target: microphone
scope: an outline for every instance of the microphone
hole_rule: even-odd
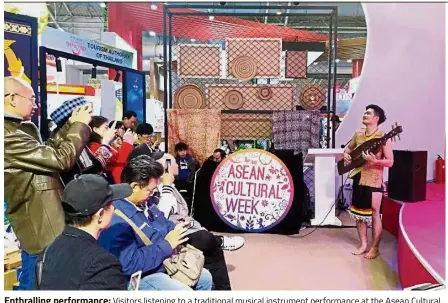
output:
[[[351,138],[346,144],[342,144],[341,147],[341,148],[345,148],[352,140]]]

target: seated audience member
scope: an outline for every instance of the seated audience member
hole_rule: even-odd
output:
[[[182,142],[175,145],[176,161],[179,167],[179,174],[175,179],[182,182],[192,182],[194,177],[195,172],[200,168],[200,164],[198,160],[190,156],[188,150],[188,145]]]
[[[76,163],[72,168],[60,173],[61,181],[63,182],[64,186],[81,174],[101,174],[103,170],[103,166],[100,160],[96,156],[97,154],[108,153],[107,148],[103,147],[94,154],[86,145],[78,158],[77,157]],[[60,132],[64,133],[64,131],[70,124],[69,119],[75,109],[81,106],[90,106],[84,97],[77,98],[66,101],[54,111],[50,116],[57,126],[53,133],[54,133],[53,141],[57,142]]]
[[[128,218],[133,221],[150,240],[152,244],[147,246],[134,230],[121,216],[114,214],[110,228],[103,232],[99,240],[101,245],[117,257],[122,265],[124,273],[130,278],[132,274],[142,270],[142,276],[138,290],[192,290],[186,285],[168,276],[162,262],[173,255],[175,248],[189,240],[185,235],[186,230],[185,223],[176,225],[165,218],[162,212],[152,203],[147,202],[157,185],[164,172],[163,166],[147,155],[143,155],[129,160],[122,173],[122,182],[130,184],[133,191],[129,197],[114,202],[115,208]],[[210,272],[204,269],[194,290],[210,290],[212,286],[212,278]],[[168,184],[170,176],[166,173],[163,178]]]
[[[62,233],[41,253],[36,266],[36,288],[42,290],[126,290],[127,281],[120,264],[116,258],[97,243],[97,239],[103,231],[109,227],[114,211],[113,200],[125,198],[133,192],[129,184],[109,185],[105,179],[97,175],[83,175],[69,183],[63,192],[62,203],[65,215],[65,221],[66,225]]]
[[[213,154],[210,158],[214,161],[218,163],[222,162],[226,157],[226,154],[224,150],[220,149],[216,149]]]
[[[134,139],[134,135],[130,129],[127,130],[123,136],[123,143],[120,148],[116,148],[112,145],[117,136],[117,131],[114,124],[111,129],[109,127],[107,118],[100,116],[93,116],[90,125],[93,130],[90,137],[89,147],[90,149],[102,163],[105,172],[112,178],[112,182],[116,184],[120,183],[121,172],[126,164],[129,155],[133,148]],[[107,151],[98,153],[101,147],[106,147]]]
[[[157,153],[152,156],[160,163],[165,166],[166,160],[171,160],[172,164],[169,169],[169,173],[171,182],[165,181],[160,183],[158,188],[161,193],[160,199],[156,202],[158,207],[168,219],[177,224],[184,222],[190,222],[191,225],[186,233],[189,239],[188,243],[200,250],[203,251],[205,258],[205,267],[211,272],[216,290],[231,290],[231,287],[225,260],[223,249],[234,250],[241,248],[244,244],[244,239],[241,237],[223,237],[214,235],[201,226],[201,224],[190,217],[187,204],[185,200],[172,183],[175,177],[178,173],[178,165],[174,161],[174,157],[169,154]]]
[[[134,128],[137,121],[137,114],[133,111],[128,111],[124,112],[122,121],[124,125],[125,129],[125,131],[129,129],[131,129],[131,131],[134,131]]]

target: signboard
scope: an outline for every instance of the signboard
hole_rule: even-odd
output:
[[[18,77],[29,83],[33,88],[36,95],[38,91],[38,76],[37,53],[37,37],[38,33],[37,28],[37,19],[32,17],[18,15],[6,12],[4,12],[4,56],[5,60],[4,69],[4,77],[9,76]],[[38,113],[36,113],[32,120],[38,126]]]
[[[250,232],[258,232],[269,230],[282,221],[291,207],[294,195],[294,187],[291,174],[283,162],[273,154],[262,150],[249,149],[236,152],[225,159],[214,173],[211,184],[211,199],[218,216],[227,224],[233,228]]]
[[[92,40],[86,39],[76,35],[48,27],[42,35],[42,46],[52,49],[99,61],[125,67],[132,68],[133,54],[132,52],[126,51]]]

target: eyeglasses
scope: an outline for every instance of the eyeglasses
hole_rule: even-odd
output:
[[[152,134],[151,135],[145,134],[143,135],[139,135],[141,138],[146,139],[152,138],[156,138],[156,135]]]
[[[26,97],[22,95],[15,93],[11,93],[3,95],[6,97],[9,96],[13,97],[12,96],[16,95],[28,100],[30,100],[35,106],[36,102],[36,97]]]

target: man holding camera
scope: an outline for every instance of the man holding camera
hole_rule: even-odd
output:
[[[23,80],[15,77],[5,77],[4,82],[5,91],[4,100],[4,153],[5,200],[7,204],[6,214],[22,247],[22,273],[19,280],[21,290],[32,290],[34,280],[34,268],[38,254],[64,229],[64,216],[60,199],[63,188],[58,173],[71,168],[87,143],[89,138],[90,130],[89,124],[92,110],[90,106],[79,108],[73,113],[67,126],[53,139],[49,141],[47,146],[43,144],[38,129],[30,120],[37,108],[35,95],[31,86]]]

